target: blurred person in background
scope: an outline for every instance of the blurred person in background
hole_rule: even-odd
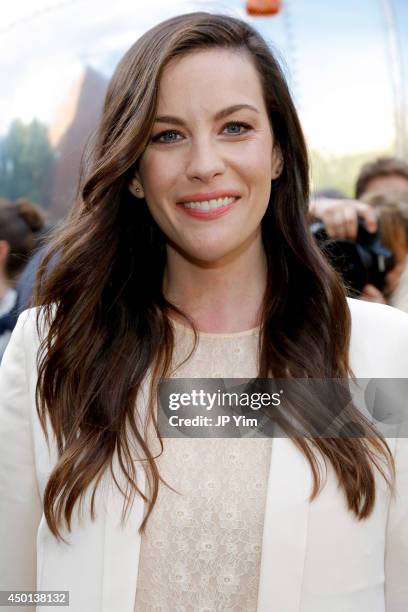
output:
[[[379,230],[382,243],[393,253],[394,264],[391,270],[386,274],[384,287],[382,291],[372,285],[367,285],[363,291],[361,298],[398,307],[400,298],[396,297],[396,292],[401,280],[403,271],[406,265],[408,250],[408,192],[401,191],[391,192],[383,193],[367,193],[363,196],[365,201],[376,212],[379,222]],[[397,294],[401,294],[402,288]]]
[[[328,188],[316,192],[309,202],[309,217],[310,221],[319,220],[324,223],[328,236],[333,239],[341,238],[353,240],[357,237],[358,217],[362,218],[368,231],[373,233],[377,231],[378,223],[376,212],[367,203],[357,200],[349,199],[336,189]]]
[[[368,231],[374,233],[378,227],[376,211],[365,200],[370,193],[408,192],[408,163],[401,159],[393,157],[382,157],[363,165],[357,178],[355,186],[355,199],[347,199],[337,190],[329,188],[318,191],[311,200],[309,206],[309,217],[321,220],[325,225],[327,233],[330,238],[349,239],[355,239],[357,235],[357,217],[362,218]]]
[[[407,198],[404,194],[408,194],[408,163],[401,159],[393,157],[381,157],[363,165],[357,178],[355,186],[355,200],[344,198],[334,189],[324,189],[316,193],[309,203],[309,214],[311,219],[319,219],[324,223],[328,236],[333,239],[344,239],[355,240],[357,236],[358,218],[363,220],[366,228],[371,233],[375,233],[378,228],[378,216],[382,212],[386,228],[385,233],[388,247],[394,253],[397,263],[393,270],[387,274],[387,281],[384,294],[372,284],[367,284],[364,288],[360,298],[370,301],[395,305],[394,298],[400,303],[405,303],[403,285],[397,294],[398,298],[390,297],[396,289],[404,265],[401,261],[401,241],[394,222],[390,231],[390,219],[398,217],[403,226],[402,216],[405,205],[400,201],[399,212],[382,209],[384,203]],[[391,240],[396,245],[393,250],[389,245]],[[408,271],[404,276],[408,276]]]
[[[382,157],[363,165],[357,178],[355,188],[355,196],[356,200],[364,199],[369,193],[408,192],[408,163],[401,159],[393,157]]]
[[[20,275],[16,289],[18,294],[17,311],[18,315],[22,313],[25,309],[29,307],[31,302],[36,276],[42,260],[48,252],[48,245],[45,239],[46,233],[51,230],[51,226],[47,226],[44,230],[38,246]],[[49,269],[51,269],[54,264],[54,259],[50,264]]]
[[[17,319],[18,291],[16,287],[19,276],[38,242],[38,238],[42,231],[45,223],[45,218],[39,207],[26,199],[20,199],[15,202],[0,198],[0,362]]]

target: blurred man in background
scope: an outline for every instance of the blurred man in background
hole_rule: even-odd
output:
[[[338,197],[330,197],[329,191],[320,198],[318,193],[310,202],[309,211],[311,219],[319,219],[324,223],[328,236],[333,239],[344,239],[353,240],[357,239],[358,223],[358,218],[362,219],[368,231],[374,234],[378,229],[378,218],[381,213],[381,207],[374,204],[375,200],[372,196],[384,196],[391,195],[391,198],[397,198],[398,194],[408,194],[408,163],[401,159],[390,157],[383,157],[367,163],[362,167],[356,181],[355,190],[356,199],[346,199]],[[362,299],[388,304],[389,292],[385,296],[375,285],[367,284],[360,295]],[[405,264],[399,256],[397,264],[398,268],[394,276],[399,279]],[[389,247],[394,252],[397,246]],[[394,282],[392,287],[396,289]],[[404,276],[408,276],[408,271]]]
[[[401,159],[390,157],[383,157],[367,163],[363,165],[358,176],[355,187],[355,198],[358,200],[370,193],[384,194],[390,192],[408,192],[408,163]]]

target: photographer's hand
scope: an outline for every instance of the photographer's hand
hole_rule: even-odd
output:
[[[383,294],[378,288],[371,284],[368,284],[364,286],[359,298],[364,300],[378,303],[387,304],[387,302]]]
[[[342,199],[318,198],[310,201],[309,210],[309,214],[313,217],[317,218],[323,222],[327,233],[330,238],[337,239],[349,239],[353,240],[357,237],[358,217],[361,217],[365,222],[366,227],[369,232],[373,233],[377,230],[378,224],[377,215],[374,209],[368,204],[355,200]]]

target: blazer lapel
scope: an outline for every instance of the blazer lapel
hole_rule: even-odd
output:
[[[141,537],[138,530],[143,519],[144,503],[140,495],[136,494],[131,508],[127,515],[125,522],[121,522],[124,498],[113,483],[109,490],[105,525],[104,552],[104,567],[102,579],[102,612],[134,612],[135,599],[137,584]],[[143,468],[138,470],[138,482],[141,489],[145,491],[145,476]]]
[[[309,509],[309,498],[312,488],[312,474],[308,462],[292,441],[287,438],[275,438],[272,443],[271,462],[267,492],[258,600],[257,612],[270,612],[274,610],[289,612],[298,612],[300,608],[302,580],[306,550]]]
[[[141,543],[141,535],[138,531],[144,516],[145,504],[140,494],[136,493],[131,506],[127,513],[125,521],[122,521],[122,516],[124,497],[111,479],[108,493],[106,515],[104,545],[104,568],[102,580],[102,612],[134,612]],[[137,405],[140,423],[146,423],[148,402],[150,391],[151,373],[148,373],[141,387]],[[147,483],[145,470],[140,460],[141,455],[138,444],[130,432],[131,442],[130,447],[134,455],[134,459],[137,465],[137,482],[141,491],[146,494]],[[113,469],[116,477],[122,489],[126,491],[126,483],[118,462],[116,453],[113,460]]]

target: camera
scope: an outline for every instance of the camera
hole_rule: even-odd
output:
[[[392,253],[381,241],[379,231],[372,233],[368,232],[362,219],[358,219],[358,231],[356,240],[335,240],[328,237],[323,222],[316,222],[311,225],[310,229],[320,249],[336,270],[340,273],[351,297],[359,295],[366,284],[371,284],[383,291],[386,274],[394,267],[394,259]]]

